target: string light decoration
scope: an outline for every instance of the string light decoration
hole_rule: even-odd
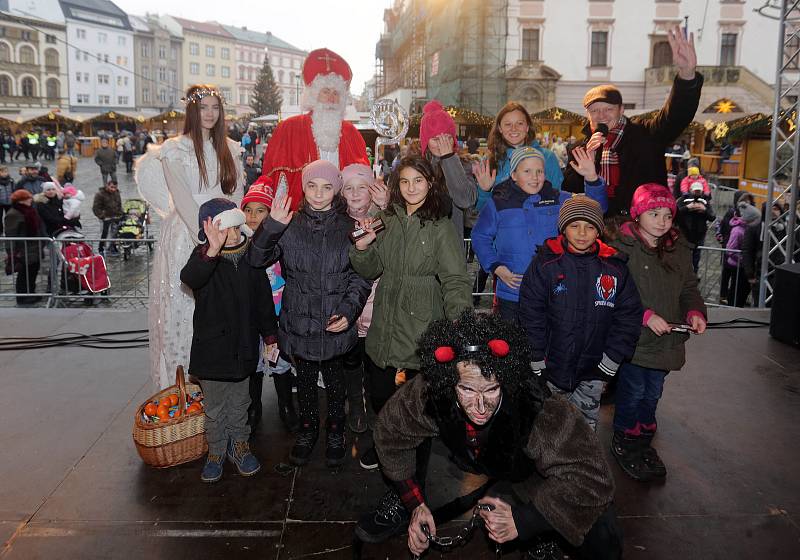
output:
[[[772,127],[772,116],[761,113],[755,113],[745,117],[728,122],[729,128],[727,137],[732,140],[744,137],[757,130]],[[796,122],[797,118],[796,111],[792,111],[788,114],[784,109],[780,113],[780,121],[785,122],[786,127],[790,133],[796,129]]]
[[[577,124],[584,125],[588,124],[588,119],[584,116],[574,112],[555,106],[533,114],[531,116],[534,122],[551,121],[564,121]]]
[[[720,140],[726,137],[729,131],[729,125],[725,122],[718,122],[714,129],[713,133],[714,139]]]
[[[473,125],[491,127],[494,122],[494,117],[475,112],[470,110],[454,106],[445,106],[444,109],[453,119],[457,124],[464,125]],[[422,113],[417,113],[410,116],[410,127],[418,127],[422,117]]]

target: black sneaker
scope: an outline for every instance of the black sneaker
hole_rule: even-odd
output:
[[[376,451],[374,447],[370,447],[360,456],[359,463],[362,468],[366,470],[376,470],[379,466],[379,462],[378,457]]]
[[[318,437],[318,430],[312,428],[310,424],[303,424],[296,437],[295,444],[292,449],[289,458],[291,463],[296,466],[301,466],[306,465],[309,461]]]
[[[354,533],[363,543],[380,543],[403,532],[407,527],[410,519],[410,515],[394,491],[390,490],[380,499],[377,510],[363,516],[359,520]]]
[[[626,435],[621,431],[615,431],[612,439],[611,450],[614,457],[619,465],[627,475],[635,480],[643,482],[648,482],[652,480],[653,476],[647,469],[644,463],[642,456],[639,439],[635,437]]]
[[[344,427],[343,422],[329,422],[327,427],[326,448],[325,454],[326,460],[327,467],[337,467],[343,465],[346,454]]]

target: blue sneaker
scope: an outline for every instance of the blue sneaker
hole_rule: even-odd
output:
[[[228,459],[236,465],[239,473],[243,476],[251,476],[259,472],[261,466],[259,462],[251,452],[247,441],[234,442],[230,440],[228,445],[227,454]]]
[[[215,455],[209,454],[207,458],[201,474],[201,478],[202,482],[209,483],[217,482],[222,478],[223,472],[224,457],[220,455]]]

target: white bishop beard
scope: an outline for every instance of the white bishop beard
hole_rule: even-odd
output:
[[[344,103],[336,104],[323,104],[319,103],[314,105],[312,116],[312,132],[319,151],[334,152],[338,150],[341,133],[341,126],[345,112],[345,107]]]

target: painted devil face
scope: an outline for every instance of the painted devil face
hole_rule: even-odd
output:
[[[456,367],[459,374],[459,380],[456,386],[456,393],[459,405],[472,423],[478,426],[487,424],[499,407],[502,395],[501,386],[494,377],[485,378],[478,366],[468,362],[459,362]]]

